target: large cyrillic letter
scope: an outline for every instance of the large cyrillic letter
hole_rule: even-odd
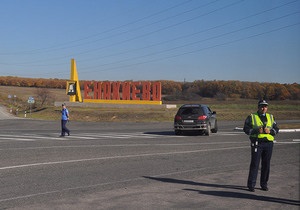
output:
[[[138,87],[140,84],[140,82],[133,82],[132,85],[132,100],[140,100],[140,98],[136,95],[140,93],[140,89],[139,91]]]
[[[121,83],[119,82],[113,82],[112,85],[112,90],[113,88],[112,95],[112,100],[120,100],[120,87]]]
[[[151,96],[150,89],[151,91],[151,83],[149,82],[143,82],[142,85],[142,99],[145,100],[150,100]]]
[[[103,99],[108,100],[112,99],[111,98],[111,82],[103,82]]]
[[[160,82],[156,82],[152,84],[152,100],[155,101],[161,101],[161,84]]]
[[[91,99],[91,95],[90,97],[89,93],[92,92],[92,89],[90,89],[90,84],[91,86],[92,82],[87,82],[87,80],[84,84],[84,98],[87,99]]]

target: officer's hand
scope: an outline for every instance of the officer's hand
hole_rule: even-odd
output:
[[[266,134],[270,134],[270,129],[266,128],[265,127],[264,131]]]
[[[258,131],[258,133],[262,134],[263,132],[264,134],[264,130],[261,126]]]

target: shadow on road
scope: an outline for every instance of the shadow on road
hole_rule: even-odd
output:
[[[188,191],[197,192],[200,194],[222,197],[235,198],[239,198],[262,201],[278,203],[291,205],[300,206],[300,201],[287,199],[270,197],[266,196],[256,195],[252,193],[251,194],[247,193],[240,192],[220,191],[207,191],[203,190],[193,189],[192,189],[187,188],[182,190]],[[210,187],[214,188],[231,189],[239,190],[244,191],[248,191],[248,190],[245,186],[227,185],[217,184],[203,183],[191,181],[168,178],[155,177],[143,176],[145,178],[157,181],[169,183],[180,184],[196,186]]]
[[[144,134],[158,135],[167,136],[174,136],[174,134],[175,136],[174,131],[155,131],[157,132],[153,131],[155,132],[144,132]]]
[[[155,131],[151,132],[144,132],[144,134],[158,135],[167,136],[175,136],[175,132],[173,131]],[[203,135],[203,133],[200,133],[196,131],[186,131],[182,134],[180,135],[183,136],[194,136]]]

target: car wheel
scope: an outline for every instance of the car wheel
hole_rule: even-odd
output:
[[[215,127],[212,129],[211,130],[212,133],[217,133],[218,129],[218,125],[216,120],[215,123]]]
[[[208,136],[211,134],[211,125],[209,123],[207,126],[207,130],[205,131],[205,135]]]

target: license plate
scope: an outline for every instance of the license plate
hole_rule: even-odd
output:
[[[188,123],[193,123],[195,121],[193,120],[183,120],[183,122]]]

